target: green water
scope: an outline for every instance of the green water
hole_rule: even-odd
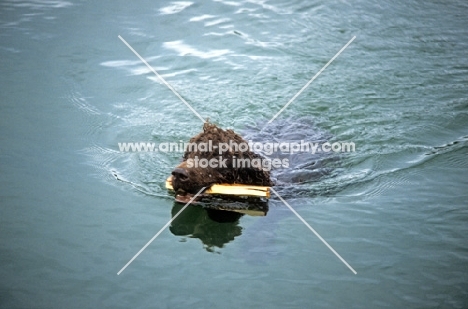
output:
[[[344,308],[466,308],[468,301],[468,203],[468,96],[468,5],[462,1],[398,1],[384,4],[378,1],[217,1],[194,2],[52,1],[1,1],[0,6],[0,281],[0,308]],[[252,125],[267,123],[354,35],[357,39],[272,123],[273,129],[288,119],[312,119],[314,128],[331,136],[331,141],[354,141],[357,152],[341,156],[339,166],[332,174],[309,183],[280,189],[290,205],[358,272],[355,276],[277,197],[270,200],[270,209],[266,217],[243,216],[235,223],[215,223],[203,209],[190,209],[148,246],[119,276],[117,272],[168,222],[179,207],[164,187],[165,179],[180,160],[179,153],[121,153],[118,142],[184,142],[201,130],[201,121],[120,41],[120,34],[203,116],[223,127],[242,132]],[[116,181],[115,173],[128,182]]]

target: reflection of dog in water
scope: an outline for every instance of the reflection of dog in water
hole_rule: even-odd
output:
[[[178,217],[173,220],[169,230],[176,236],[188,236],[192,238],[199,238],[205,246],[205,249],[210,252],[215,252],[214,247],[222,248],[227,243],[234,240],[234,238],[241,235],[242,229],[239,225],[239,219],[242,215],[241,213],[205,208],[197,206],[192,206],[186,208]],[[173,217],[184,205],[175,202],[171,212]]]

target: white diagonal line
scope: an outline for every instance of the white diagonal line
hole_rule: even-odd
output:
[[[357,36],[353,36],[353,37],[347,44],[343,46],[337,54],[332,58],[330,60],[325,66],[323,66],[321,70],[317,72],[313,78],[304,86],[302,88],[297,94],[293,96],[281,110],[271,118],[265,126],[265,127],[269,124],[275,119],[300,95],[317,77],[335,60],[352,42],[356,37]]]
[[[354,274],[357,274],[357,272],[339,255],[322,237],[304,220],[287,202],[272,188],[270,188],[273,193],[293,212],[313,233],[334,253]]]
[[[164,84],[189,108],[204,124],[205,121],[196,111],[176,90],[168,83],[164,79],[153,67],[151,67],[145,59],[139,55],[139,53],[134,50],[130,44],[125,41],[120,35],[118,35],[119,39],[140,59]]]
[[[197,194],[192,197],[188,203],[184,205],[184,207],[171,218],[167,224],[160,229],[146,244],[146,245],[137,252],[133,257],[117,274],[118,275],[124,271],[144,250],[165,230],[185,209],[189,205],[191,204],[196,197],[204,191],[206,187],[203,187]]]

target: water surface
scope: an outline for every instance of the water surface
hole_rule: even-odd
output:
[[[359,308],[463,308],[467,306],[468,220],[467,202],[468,108],[468,49],[467,4],[462,1],[398,1],[386,4],[378,1],[185,1],[165,2],[11,1],[0,3],[0,120],[1,137],[0,160],[0,308],[81,308],[85,307],[136,308],[240,308],[276,307]],[[329,176],[283,191],[289,203],[358,271],[355,276],[277,199],[272,199],[267,217],[245,216],[225,226],[209,219],[205,211],[193,210],[182,219],[201,224],[195,234],[166,229],[119,277],[117,273],[171,217],[175,205],[163,182],[180,159],[179,153],[121,153],[117,142],[152,142],[185,141],[201,130],[201,123],[118,38],[120,34],[204,117],[226,128],[246,133],[249,126],[267,122],[353,36],[357,38],[278,118],[279,123],[288,119],[313,118],[313,125],[336,141],[354,141],[357,152],[341,156],[339,168]],[[129,182],[116,181],[115,173]],[[209,247],[201,240],[211,238]]]

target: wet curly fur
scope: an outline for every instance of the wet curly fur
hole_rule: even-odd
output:
[[[247,143],[243,138],[232,130],[224,130],[211,123],[206,122],[203,127],[203,132],[191,138],[189,142],[198,144],[211,142],[213,146],[211,152],[195,151],[191,151],[187,150],[184,154],[182,163],[174,169],[172,173],[173,177],[172,184],[175,191],[184,191],[192,194],[197,192],[203,187],[208,187],[215,183],[234,184],[241,184],[267,186],[274,185],[270,178],[270,172],[256,167],[234,167],[233,160],[238,159],[249,159],[250,161],[254,159],[263,159],[263,157],[249,150],[243,151],[231,148],[221,154],[222,159],[225,160],[226,167],[219,167],[213,168],[209,166],[205,168],[197,167],[189,167],[187,160],[196,158],[200,159],[204,158],[208,160],[213,158],[218,159],[220,155],[217,146],[221,143],[238,143],[236,144]]]

